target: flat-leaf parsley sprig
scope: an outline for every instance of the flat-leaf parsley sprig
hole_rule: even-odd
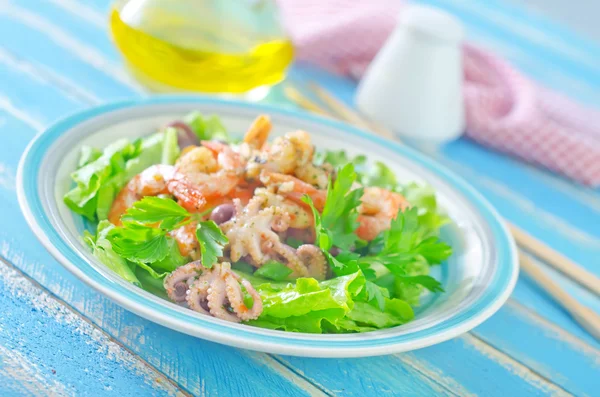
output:
[[[122,257],[132,262],[146,264],[159,263],[172,253],[175,241],[172,237],[168,235],[170,231],[174,230],[191,222],[192,215],[186,210],[170,198],[152,197],[146,197],[132,205],[122,217],[122,226],[113,228],[109,233],[108,237],[116,253]],[[223,248],[228,242],[227,238],[213,221],[198,222],[196,233],[200,246],[202,263],[207,267],[211,267],[223,253]]]

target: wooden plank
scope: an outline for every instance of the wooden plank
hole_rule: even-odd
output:
[[[315,383],[329,385],[330,389],[340,395],[349,396],[376,395],[458,395],[462,396],[477,395],[485,396],[530,395],[569,395],[569,393],[498,350],[471,336],[466,336],[414,352],[376,358],[365,358],[349,360],[333,359],[310,360],[296,357],[281,357],[282,362],[298,371]],[[440,389],[432,393],[423,391],[424,386]],[[424,376],[431,381],[427,384],[420,379]],[[370,369],[368,375],[363,375],[362,369]]]
[[[519,305],[512,303],[503,308],[490,319],[477,328],[473,333],[477,338],[505,354],[545,379],[551,380],[555,384],[576,395],[592,395],[597,391],[598,381],[596,376],[600,371],[600,349],[575,338],[559,328],[550,326],[544,321],[532,316],[528,310],[523,310]],[[510,333],[506,327],[501,324],[510,324]]]
[[[423,369],[423,367],[422,365],[420,370],[424,373],[426,373],[430,370],[428,369]],[[444,384],[444,382],[445,381],[435,380],[434,383]],[[437,368],[434,364],[433,367],[433,368]],[[445,382],[448,382],[447,379]],[[134,334],[136,333],[134,332],[133,332]],[[355,370],[356,372],[356,369]],[[452,381],[452,378],[451,379]]]
[[[169,380],[116,343],[100,330],[90,324],[29,280],[14,268],[0,261],[0,305],[3,309],[0,314],[0,369],[2,376],[0,391],[10,395],[23,395],[25,391],[33,395],[52,395],[64,396],[80,394],[132,396],[147,395],[183,395],[183,391],[172,384]]]
[[[140,91],[126,74],[121,66],[106,60],[102,54],[76,39],[76,36],[49,22],[27,10],[4,1],[0,6],[0,47],[34,64],[39,63],[53,71],[68,77],[91,92],[105,100],[127,97]],[[11,33],[16,31],[20,32],[17,36]]]

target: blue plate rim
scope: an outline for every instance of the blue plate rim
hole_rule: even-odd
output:
[[[412,149],[394,142],[368,133],[349,125],[330,119],[281,107],[198,96],[177,95],[145,98],[121,101],[102,105],[67,116],[36,136],[26,149],[20,161],[17,173],[17,190],[19,203],[29,225],[46,249],[65,267],[83,281],[127,309],[160,324],[164,324],[165,315],[169,317],[169,327],[188,334],[239,347],[268,352],[310,356],[333,357],[349,357],[385,354],[421,348],[453,338],[475,327],[495,313],[508,298],[516,283],[519,269],[515,243],[500,216],[487,200],[464,180],[433,160]],[[487,288],[491,291],[459,318],[454,317],[432,327],[407,334],[375,339],[366,338],[360,341],[328,340],[326,336],[319,340],[294,338],[292,333],[280,333],[286,336],[265,335],[254,331],[255,327],[230,328],[221,324],[202,320],[201,316],[193,317],[194,324],[189,323],[190,317],[181,318],[181,314],[164,306],[157,306],[142,295],[135,294],[103,276],[82,259],[73,255],[73,251],[52,228],[43,210],[37,188],[39,165],[47,148],[66,131],[85,121],[112,111],[153,104],[175,104],[179,102],[220,105],[239,108],[254,109],[258,112],[277,113],[310,120],[369,140],[392,149],[400,155],[418,163],[448,182],[474,205],[486,220],[493,234],[501,267]],[[157,312],[149,309],[162,309]]]

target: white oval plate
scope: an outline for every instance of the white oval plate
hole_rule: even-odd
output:
[[[381,355],[417,349],[450,339],[473,328],[492,315],[506,300],[514,287],[519,272],[515,245],[496,212],[485,199],[463,180],[440,165],[411,149],[366,133],[344,124],[302,113],[272,107],[198,97],[177,96],[135,100],[102,106],[70,116],[38,135],[28,147],[21,160],[18,172],[18,193],[20,205],[30,226],[47,250],[72,273],[128,310],[157,323],[194,336],[238,347],[274,353],[320,357],[347,357]],[[453,256],[432,274],[442,282],[446,292],[423,297],[414,321],[394,328],[359,334],[323,335],[294,333],[264,329],[224,321],[197,313],[161,299],[124,281],[93,257],[80,238],[84,228],[83,219],[69,210],[63,203],[62,197],[71,187],[69,174],[75,169],[82,144],[101,147],[121,137],[136,138],[147,134],[192,110],[219,115],[230,133],[241,135],[259,113],[271,114],[275,136],[297,128],[309,131],[317,148],[344,149],[351,154],[366,154],[371,161],[382,160],[396,172],[400,180],[429,183],[436,190],[440,204],[453,220],[454,226],[443,228],[442,238],[454,247]]]

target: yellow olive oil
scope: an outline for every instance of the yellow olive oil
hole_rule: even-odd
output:
[[[114,41],[132,72],[142,83],[155,90],[164,91],[173,90],[239,94],[247,92],[257,87],[273,85],[285,78],[285,72],[293,58],[293,48],[291,42],[282,34],[277,37],[271,32],[261,34],[254,31],[246,31],[235,22],[225,23],[221,19],[204,14],[201,19],[166,13],[162,10],[145,10],[144,18],[123,18],[123,11],[116,8],[111,12],[110,25]]]

